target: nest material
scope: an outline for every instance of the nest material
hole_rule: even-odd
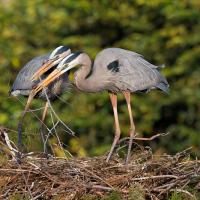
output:
[[[135,149],[129,165],[125,167],[123,159],[115,158],[109,163],[105,163],[105,157],[86,158],[80,159],[53,158],[47,159],[36,156],[28,157],[23,160],[20,165],[13,161],[8,161],[0,166],[0,193],[2,200],[11,197],[9,196],[18,195],[25,196],[31,199],[65,199],[69,200],[84,199],[89,199],[88,195],[93,195],[94,199],[99,199],[103,196],[114,191],[120,193],[122,199],[130,199],[131,192],[138,190],[143,199],[167,199],[167,196],[173,191],[184,193],[188,198],[186,199],[195,199],[195,195],[191,192],[188,191],[188,187],[197,189],[196,191],[200,190],[200,161],[196,160],[191,160],[189,155],[186,151],[179,153],[174,156],[165,155],[159,156],[154,156],[149,149],[144,149],[139,148]]]

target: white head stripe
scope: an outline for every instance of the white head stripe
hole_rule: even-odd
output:
[[[65,46],[60,46],[58,47],[54,50],[53,51],[50,55],[50,58],[53,58],[60,49],[64,47]]]

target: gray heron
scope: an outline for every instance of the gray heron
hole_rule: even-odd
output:
[[[127,155],[126,159],[126,163],[128,163],[133,140],[136,135],[134,122],[132,114],[131,103],[131,93],[139,91],[143,92],[147,92],[152,89],[156,88],[168,93],[169,85],[165,77],[160,74],[156,66],[145,60],[142,55],[131,51],[119,48],[107,48],[98,53],[93,63],[89,56],[85,53],[79,52],[72,54],[65,58],[49,76],[38,85],[35,91],[37,92],[39,91],[61,75],[65,73],[76,66],[81,66],[75,73],[74,81],[77,88],[85,92],[99,92],[104,90],[108,91],[113,109],[114,114],[115,126],[115,136],[109,153],[106,160],[108,162],[112,155],[116,145],[119,141],[121,132],[118,118],[117,103],[117,93],[122,92],[126,100],[130,121],[130,130],[129,134],[130,136]]]
[[[70,84],[68,80],[68,72],[67,72],[58,78],[54,81],[47,87],[45,91],[44,90],[37,93],[34,92],[34,87],[48,76],[49,74],[57,65],[63,58],[71,54],[70,48],[66,46],[60,46],[56,48],[56,49],[49,53],[44,55],[35,57],[22,67],[17,76],[14,82],[10,91],[10,95],[14,96],[18,96],[20,95],[25,96],[29,96],[24,110],[21,115],[18,125],[18,142],[19,150],[22,146],[22,125],[24,117],[26,113],[29,108],[33,98],[38,98],[46,100],[46,94],[50,100],[56,99],[65,89],[69,88]],[[41,124],[43,124],[48,108],[48,102],[47,100],[44,109],[41,120]],[[44,143],[44,136],[42,132],[42,125],[41,128],[41,136]],[[47,69],[51,68],[51,70]]]

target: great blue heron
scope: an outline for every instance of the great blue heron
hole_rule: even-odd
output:
[[[117,93],[122,92],[126,100],[127,105],[130,119],[130,136],[127,156],[126,159],[126,164],[129,160],[132,143],[135,136],[135,127],[132,115],[130,100],[130,94],[139,91],[148,91],[154,88],[160,89],[167,93],[168,93],[168,88],[169,86],[167,80],[161,75],[157,69],[158,67],[150,63],[143,58],[143,56],[134,52],[118,48],[108,48],[103,50],[98,54],[93,63],[89,56],[85,53],[75,53],[70,55],[64,59],[62,61],[57,67],[44,81],[40,83],[36,89],[36,91],[40,91],[40,89],[46,86],[50,83],[56,78],[65,73],[76,66],[82,66],[75,74],[75,85],[81,90],[87,92],[99,92],[105,90],[109,91],[110,98],[112,105],[114,113],[115,125],[115,136],[109,153],[106,161],[108,162],[110,159],[115,147],[119,140],[121,131],[118,118],[117,103]]]
[[[25,65],[19,72],[16,78],[10,91],[11,96],[18,96],[20,95],[25,96],[29,96],[24,110],[21,114],[21,117],[18,124],[18,145],[20,149],[22,146],[22,125],[25,114],[29,108],[30,104],[34,97],[39,98],[46,100],[46,93],[48,98],[52,100],[57,98],[63,91],[65,89],[69,87],[68,73],[66,73],[57,79],[48,86],[45,91],[40,91],[39,93],[35,93],[33,89],[35,88],[40,81],[46,78],[51,71],[46,72],[48,68],[54,67],[65,57],[72,53],[71,52],[70,48],[66,46],[60,46],[51,52],[47,54],[40,56],[34,58]],[[41,124],[43,124],[48,108],[48,100],[45,105],[41,121]],[[41,136],[44,143],[44,137],[42,131],[42,126],[41,129]],[[31,81],[31,78],[35,79],[40,77],[40,80]],[[43,75],[40,74],[43,73]]]

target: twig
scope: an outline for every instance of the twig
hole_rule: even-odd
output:
[[[80,167],[80,168],[84,170],[88,173],[92,175],[103,182],[110,187],[114,189],[113,186],[108,183],[103,179],[97,175],[93,173],[93,172],[86,169],[86,168],[78,166]]]
[[[31,200],[35,200],[40,199],[38,198],[44,195],[42,194],[44,194],[49,190],[46,190],[44,191],[40,194],[32,198]]]
[[[6,131],[4,131],[6,130],[2,128],[0,131],[3,136],[5,141],[4,141],[7,146],[7,148],[8,148],[13,160],[16,161],[17,159],[16,158],[16,154],[14,153],[18,153],[17,149],[14,149],[11,144],[11,142]]]
[[[110,187],[107,187],[99,185],[92,185],[90,186],[86,186],[86,188],[91,189],[96,189],[108,191],[112,191],[114,189]]]
[[[136,181],[151,179],[167,178],[179,179],[177,178],[179,177],[172,175],[160,175],[158,176],[150,176],[146,177],[134,178],[131,180]]]
[[[72,135],[76,134],[62,121],[54,110],[48,97],[46,90],[46,88],[43,89],[43,90],[45,94],[46,98],[46,99],[51,110],[55,116],[65,128],[69,130]],[[40,79],[41,81],[41,78]]]
[[[155,135],[148,138],[140,137],[135,137],[134,140],[138,140],[149,141],[153,140],[158,137],[163,136],[161,137],[168,135],[169,133],[170,132],[166,133],[160,133]]]
[[[169,191],[173,191],[178,193],[182,193],[186,194],[191,197],[195,200],[197,200],[196,197],[189,192],[185,190],[181,189],[172,189]]]

